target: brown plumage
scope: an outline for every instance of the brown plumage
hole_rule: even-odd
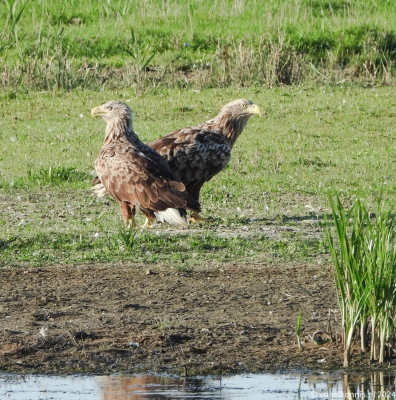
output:
[[[107,192],[119,202],[124,221],[133,223],[133,218],[136,206],[140,208],[149,220],[155,215],[160,220],[180,224],[187,224],[185,208],[197,212],[200,208],[199,203],[189,196],[184,185],[173,173],[166,162],[155,150],[141,142],[133,130],[131,109],[124,103],[114,101],[110,101],[92,110],[92,117],[101,116],[107,124],[104,142],[95,164],[95,168],[101,183],[103,195]]]
[[[260,107],[245,99],[238,99],[223,106],[219,114],[214,118],[197,126],[179,129],[150,143],[149,146],[156,150],[166,161],[175,175],[185,186],[190,196],[198,202],[201,189],[204,183],[209,181],[229,163],[233,146],[246,125],[250,117],[255,114],[262,115]],[[94,190],[98,196],[104,196],[106,192],[98,179]],[[194,222],[202,219],[197,212],[193,211],[191,217]]]
[[[200,191],[204,183],[209,181],[229,163],[233,146],[246,125],[250,117],[254,114],[262,115],[260,107],[245,99],[238,99],[223,106],[219,114],[214,118],[197,126],[179,129],[150,143],[149,146],[155,149],[167,162],[177,178],[184,183],[189,194],[198,202]],[[199,214],[192,212],[192,220],[200,220]]]

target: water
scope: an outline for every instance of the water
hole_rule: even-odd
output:
[[[0,375],[0,399],[13,400],[91,400],[95,399],[106,400],[178,399],[188,399],[257,400],[268,399],[297,400],[310,399],[396,399],[395,382],[395,375],[388,372],[377,372],[368,375],[316,374],[253,374],[224,377],[220,379],[212,377],[184,378],[156,375],[139,375],[83,376],[79,375],[62,377],[58,376],[21,375],[7,374]]]

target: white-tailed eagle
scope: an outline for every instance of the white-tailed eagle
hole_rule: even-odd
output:
[[[153,148],[166,160],[176,177],[183,182],[189,194],[198,202],[200,191],[204,183],[209,181],[216,175],[229,163],[233,146],[245,127],[250,117],[255,114],[261,115],[261,108],[250,101],[243,99],[238,99],[223,106],[220,112],[216,117],[196,126],[179,129],[150,143],[149,146]],[[192,211],[191,218],[194,222],[200,219],[199,213]]]
[[[116,101],[110,101],[93,109],[91,113],[93,117],[101,116],[107,124],[104,142],[95,163],[95,167],[98,178],[103,186],[101,190],[108,193],[119,202],[124,221],[133,225],[133,219],[135,211],[135,207],[139,207],[148,219],[146,225],[155,216],[161,221],[177,224],[187,224],[186,209],[196,212],[200,210],[199,202],[189,196],[184,184],[174,174],[164,159],[152,148],[142,142],[134,132],[132,124],[133,117],[131,109],[124,103]]]

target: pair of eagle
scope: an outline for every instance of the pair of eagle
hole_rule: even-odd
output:
[[[222,170],[230,161],[232,147],[253,114],[261,115],[260,107],[245,99],[239,99],[224,105],[219,114],[214,118],[197,126],[179,129],[146,145],[138,137],[132,127],[133,115],[131,109],[124,102],[110,101],[92,110],[92,117],[102,117],[107,124],[104,142],[95,163],[97,177],[94,181],[94,191],[100,198],[108,193],[119,202],[124,223],[134,226],[134,215],[137,206],[147,218],[144,226],[149,226],[157,218],[160,222],[187,225],[186,209],[191,211],[191,220],[197,222],[201,219],[200,213],[199,195],[202,186]]]

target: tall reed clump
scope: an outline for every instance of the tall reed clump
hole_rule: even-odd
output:
[[[349,366],[351,355],[351,348],[358,326],[360,333],[362,351],[366,349],[371,336],[370,347],[371,359],[384,363],[386,341],[392,337],[394,329],[396,301],[396,230],[395,222],[389,210],[386,210],[383,202],[379,199],[375,216],[371,214],[360,200],[356,201],[349,211],[344,208],[339,197],[330,197],[330,201],[334,226],[334,234],[330,226],[326,232],[327,238],[335,268],[335,279],[342,320],[344,352],[344,368]]]

